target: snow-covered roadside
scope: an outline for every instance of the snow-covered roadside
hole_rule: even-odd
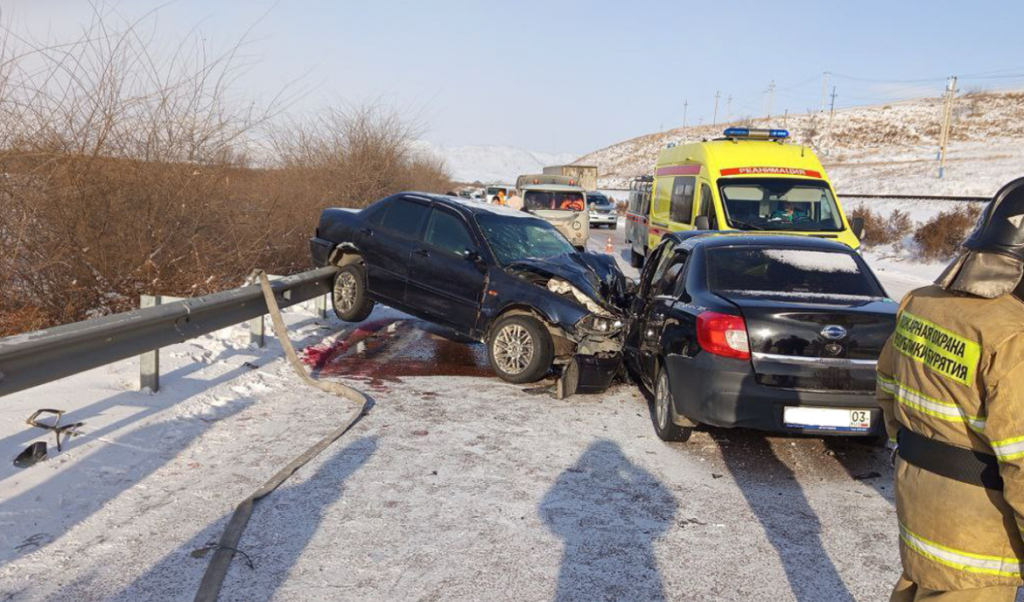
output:
[[[946,262],[920,262],[911,257],[908,252],[896,253],[888,247],[875,250],[869,249],[864,252],[864,257],[881,282],[890,296],[897,301],[901,300],[906,293],[914,289],[932,284],[946,266]]]
[[[606,394],[557,401],[550,396],[550,383],[515,387],[493,377],[401,376],[358,382],[378,403],[367,418],[259,506],[239,548],[254,562],[251,570],[240,554],[229,573],[222,600],[594,599],[606,595],[676,600],[768,599],[880,599],[895,578],[898,559],[887,464],[881,451],[854,441],[769,437],[745,431],[699,431],[688,444],[664,444],[654,435],[646,402],[634,385],[618,385]],[[44,437],[23,425],[24,417],[42,404],[70,410],[69,420],[85,420],[87,435],[73,440],[64,454],[24,471],[3,465],[0,475],[0,600],[191,600],[210,555],[206,548],[217,539],[234,505],[349,413],[348,404],[296,383],[273,342],[265,350],[249,349],[241,327],[167,349],[162,392],[151,396],[134,391],[137,362],[126,361],[5,398],[0,415],[0,452],[10,458],[26,442]],[[337,335],[343,326],[296,310],[285,314],[301,347]],[[428,342],[430,333],[398,327],[392,349]],[[401,315],[378,308],[370,321],[401,319]]]

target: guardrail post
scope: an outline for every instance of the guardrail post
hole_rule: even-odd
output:
[[[327,319],[328,303],[328,295],[322,295],[315,298],[315,310],[319,317],[323,319]]]
[[[147,388],[154,393],[159,391],[159,348],[140,354],[140,391]],[[140,308],[153,307],[161,304],[161,300],[160,296],[140,295]]]
[[[249,321],[250,331],[250,343],[262,348],[265,346],[265,337],[264,316],[253,318]]]

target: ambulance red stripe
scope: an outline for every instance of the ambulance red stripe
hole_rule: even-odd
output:
[[[775,167],[760,166],[758,167],[749,167],[729,168],[720,170],[721,176],[745,175],[758,175],[762,174],[777,175],[787,175],[804,176],[821,179],[822,177],[821,173],[813,170],[808,170],[797,168]]]
[[[673,175],[699,175],[701,169],[701,165],[690,165],[668,166],[657,169],[656,174],[658,176]]]

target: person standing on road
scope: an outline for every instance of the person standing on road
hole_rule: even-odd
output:
[[[1024,566],[1024,284],[1024,181],[1023,177],[1004,186],[991,201],[964,246],[966,250],[946,268],[935,284],[908,293],[901,304],[895,331],[879,357],[876,394],[884,414],[886,430],[899,458],[895,492],[903,573],[891,595],[891,602],[929,601],[942,602],[1012,602],[1022,581]]]
[[[507,205],[508,207],[517,211],[522,210],[524,205],[522,196],[520,197],[517,190],[512,190],[509,197],[508,196]]]

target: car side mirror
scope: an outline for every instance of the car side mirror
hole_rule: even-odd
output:
[[[473,263],[478,265],[483,263],[483,258],[479,251],[475,249],[471,248],[466,248],[464,252],[464,257],[469,261]]]
[[[695,226],[697,230],[710,230],[710,224],[708,216],[701,215],[696,218],[695,222]]]
[[[853,217],[851,224],[852,230],[854,234],[859,240],[863,238],[865,222],[863,217]]]

